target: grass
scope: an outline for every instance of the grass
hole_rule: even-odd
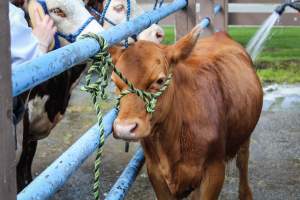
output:
[[[267,41],[266,45],[262,54],[258,57],[257,62],[266,62],[283,61],[300,60],[300,27],[290,27],[288,28],[273,28],[270,39]],[[231,27],[229,30],[230,35],[237,41],[241,43],[244,47],[247,43],[256,32],[258,28],[249,28]]]
[[[173,44],[175,40],[174,27],[175,26],[164,26],[163,29],[164,27],[165,37],[163,43],[166,44],[171,45],[169,44]]]
[[[278,27],[280,28],[273,28],[270,39],[268,40],[264,49],[260,56],[259,56],[255,62],[258,74],[262,81],[266,82],[289,83],[296,83],[300,82],[300,27],[292,27],[284,28]],[[258,29],[254,27],[229,27],[229,33],[233,38],[244,46],[245,46]],[[164,28],[166,36],[164,42],[166,44],[172,44],[174,41],[174,26],[166,26]]]

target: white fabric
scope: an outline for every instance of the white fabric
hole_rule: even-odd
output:
[[[27,20],[26,22],[24,11],[10,3],[9,4],[9,19],[10,23],[11,43],[11,57],[12,67],[13,67],[20,64],[30,60],[43,54],[40,50],[38,46],[38,41],[36,37],[32,34],[32,30],[28,25]]]

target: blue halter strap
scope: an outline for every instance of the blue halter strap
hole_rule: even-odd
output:
[[[59,32],[57,34],[61,37],[65,39],[71,43],[75,42],[77,37],[81,34],[84,29],[94,20],[94,17],[91,17],[86,20],[88,21],[85,21],[85,22],[76,32],[71,34],[67,34]]]
[[[116,25],[116,24],[107,18],[105,16],[110,5],[111,4],[111,0],[108,0],[105,5],[103,10],[100,16],[99,22],[102,26],[104,24],[104,20],[105,21],[114,26]],[[127,8],[126,17],[126,21],[129,21],[130,20],[131,10],[131,5],[130,0],[127,0]],[[129,44],[128,43],[128,37],[125,41],[125,45],[124,43],[125,48],[128,48]],[[131,37],[136,41],[136,35],[134,36]]]
[[[59,36],[65,39],[69,42],[72,43],[76,41],[76,39],[82,32],[94,19],[94,17],[89,17],[86,22],[74,33],[70,34],[66,34],[61,32],[57,32],[54,37],[55,41],[55,48],[53,49],[56,49],[60,47],[60,45],[58,37]],[[37,2],[41,5],[43,9],[46,14],[49,14],[46,2],[44,1],[46,0],[37,0]],[[59,43],[59,47],[58,45]]]
[[[61,47],[60,42],[58,36],[58,35],[56,32],[54,35],[54,46],[53,50],[57,49]],[[42,7],[45,13],[45,14],[49,14],[45,0],[37,0],[37,1]]]
[[[102,15],[101,13],[94,8],[92,7],[91,7],[87,8],[87,9],[98,17],[99,17],[99,19],[98,23],[103,26],[103,23],[100,22],[101,19],[100,19]],[[111,20],[106,17],[105,16],[103,20],[107,22],[113,26],[116,26],[117,24]]]

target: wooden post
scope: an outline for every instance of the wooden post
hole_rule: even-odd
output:
[[[228,6],[228,0],[199,0],[200,2],[200,19],[205,17],[209,17],[211,20],[211,24],[209,28],[205,30],[204,35],[203,33],[204,36],[209,35],[217,31],[227,31],[227,24],[228,18],[227,14]],[[222,11],[219,13],[215,15],[214,12],[214,7],[216,4],[220,4],[222,8]]]
[[[186,34],[195,26],[197,22],[196,19],[197,13],[201,12],[200,11],[199,8],[197,11],[196,4],[198,0],[187,0],[188,2],[188,3],[187,7],[180,11],[176,12],[175,16],[176,24],[175,22],[176,29],[175,33],[176,37],[176,41],[178,40]]]
[[[0,22],[1,26],[0,37],[0,200],[16,200],[16,176],[15,153],[15,147],[13,131],[12,120],[12,95],[11,72],[10,40],[9,21],[8,10],[9,12],[8,0],[0,0]]]
[[[209,35],[216,31],[223,31],[221,30],[227,31],[227,24],[228,18],[227,14],[228,6],[228,0],[188,0],[188,6],[180,12],[177,12],[175,17],[176,21],[176,40],[180,39],[183,36],[187,33],[197,24],[205,17],[209,17],[212,21],[211,26],[205,30],[203,36]],[[219,3],[222,7],[222,11],[215,16],[213,9],[215,4]]]

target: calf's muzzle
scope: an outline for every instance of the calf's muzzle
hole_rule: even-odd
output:
[[[127,121],[121,121],[117,119],[114,121],[113,128],[113,135],[116,139],[133,140],[138,140],[137,135],[136,133],[139,126],[139,125],[138,121],[134,120],[130,121],[126,120]]]

